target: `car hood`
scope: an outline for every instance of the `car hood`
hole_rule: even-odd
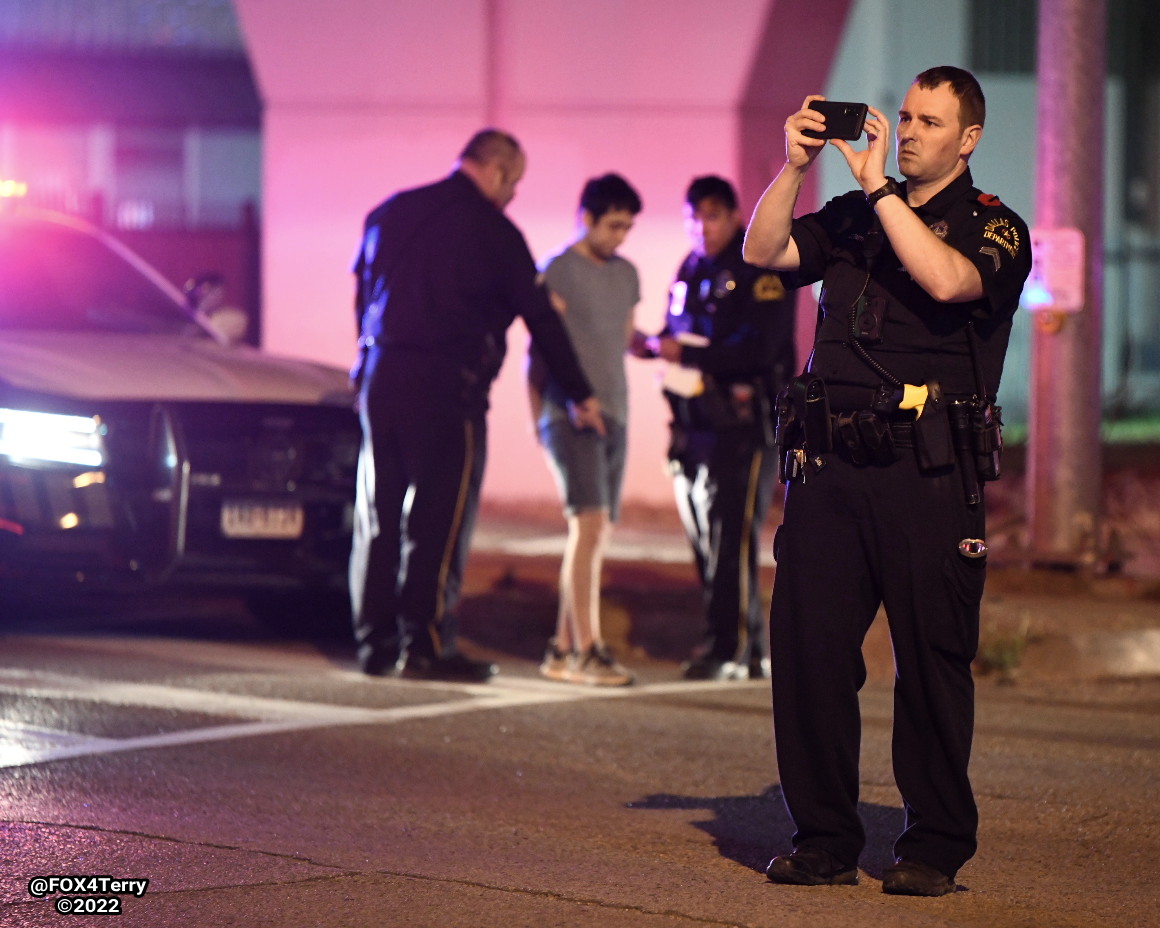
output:
[[[20,390],[85,400],[134,400],[264,402],[302,404],[350,403],[347,373],[337,368],[267,354],[246,346],[222,346],[209,339],[151,335],[38,332],[0,332],[0,381]]]

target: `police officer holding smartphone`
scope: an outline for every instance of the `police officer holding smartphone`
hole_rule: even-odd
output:
[[[954,891],[957,871],[975,853],[978,815],[968,775],[975,709],[971,664],[977,650],[986,556],[982,486],[997,474],[998,410],[994,405],[1014,313],[1031,261],[1027,226],[1013,211],[973,186],[968,163],[983,133],[985,98],[973,75],[956,67],[936,67],[916,76],[897,115],[897,162],[901,183],[885,174],[891,120],[869,106],[864,150],[824,135],[829,119],[812,106],[813,95],[786,122],[786,164],[758,202],[743,253],[755,265],[795,272],[801,284],[822,280],[819,323],[809,369],[793,383],[779,409],[779,436],[787,489],[784,518],[775,540],[777,570],[770,617],[775,737],[783,797],[795,825],[792,852],[773,858],[766,873],[773,882],[812,885],[856,883],[865,834],[857,812],[860,726],[858,691],[866,677],[860,645],[880,605],[886,608],[896,664],[893,760],[906,818],[882,883],[885,893],[938,896]],[[806,172],[828,144],[844,155],[858,188],[795,220],[793,210]]]

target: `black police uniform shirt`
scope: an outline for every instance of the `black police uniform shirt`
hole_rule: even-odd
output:
[[[788,294],[779,274],[747,264],[741,255],[745,232],[741,228],[722,252],[712,257],[690,253],[685,259],[670,290],[670,301],[662,335],[675,337],[687,333],[707,338],[709,345],[682,345],[681,363],[709,375],[709,388],[727,392],[733,384],[752,383],[765,390],[770,400],[794,371],[794,321],[793,294]]]
[[[521,316],[568,399],[580,401],[593,395],[558,314],[551,307],[521,231],[458,170],[439,182],[397,193],[371,211],[365,221],[364,236],[353,270],[357,276],[356,315],[363,350],[426,354],[435,363],[447,362],[466,379],[468,404],[485,408],[490,385],[498,373],[506,351],[506,331],[516,316]]]
[[[997,394],[1014,313],[1032,262],[1028,229],[1021,218],[997,199],[974,188],[969,169],[915,211],[936,236],[965,256],[979,270],[984,294],[980,300],[948,304],[935,300],[910,277],[894,253],[874,211],[860,189],[831,200],[821,210],[793,221],[792,235],[802,260],[795,277],[804,285],[821,279],[820,317],[810,369],[829,385],[880,386],[885,379],[850,347],[854,332],[864,329],[868,338],[858,339],[872,358],[901,382],[917,385],[936,379],[949,398],[967,398],[979,392],[965,324],[972,320],[978,336],[977,351],[987,395]],[[860,317],[867,308],[878,310],[877,319]]]

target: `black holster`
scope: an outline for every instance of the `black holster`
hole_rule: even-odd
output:
[[[943,400],[941,389],[938,381],[927,381],[927,400],[919,417],[915,420],[913,428],[914,443],[917,462],[920,471],[927,473],[952,467],[956,458],[947,406]]]
[[[775,437],[779,458],[779,478],[782,483],[787,483],[799,474],[806,458],[813,459],[832,450],[831,418],[825,384],[821,378],[807,372],[791,380],[777,397],[777,417]]]

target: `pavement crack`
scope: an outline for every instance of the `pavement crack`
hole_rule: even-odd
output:
[[[589,906],[603,910],[677,919],[693,925],[724,926],[722,928],[758,928],[752,925],[739,923],[735,920],[727,920],[697,916],[671,909],[652,909],[644,906],[610,902],[598,899],[545,890],[524,889],[463,879],[456,879],[390,870],[367,871],[380,875],[442,885],[463,887],[524,897],[550,900],[580,906]]]
[[[153,841],[186,847],[201,848],[255,855],[270,859],[298,863],[334,871],[341,874],[357,875],[363,872],[339,865],[318,861],[302,855],[237,845],[232,845],[131,830],[108,828],[103,826],[28,820],[10,820],[0,820],[0,824],[78,831],[104,835]]]

